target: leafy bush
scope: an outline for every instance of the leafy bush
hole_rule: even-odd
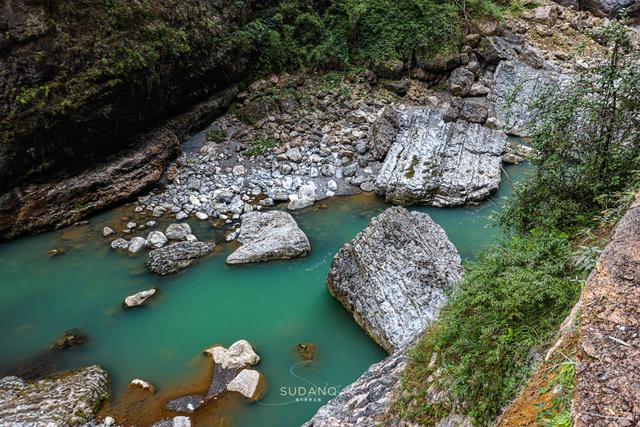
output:
[[[253,142],[252,140],[250,147],[244,152],[249,157],[263,154],[270,150],[278,145],[278,141],[270,137],[264,135],[257,137]]]
[[[526,378],[534,360],[530,350],[546,343],[553,335],[566,314],[576,302],[581,286],[573,266],[570,240],[563,234],[534,230],[526,236],[514,236],[493,247],[483,251],[478,260],[466,266],[465,275],[441,313],[438,320],[412,351],[409,366],[403,376],[403,386],[409,397],[399,403],[401,413],[414,421],[429,425],[434,421],[432,414],[447,415],[441,408],[433,409],[426,398],[425,379],[432,373],[429,362],[433,354],[437,354],[440,382],[443,389],[449,390],[454,400],[462,403],[464,411],[478,424],[487,424],[499,414],[503,406],[510,401]]]
[[[538,156],[534,157],[535,175],[518,188],[499,218],[502,224],[520,231],[542,226],[570,231],[593,224],[596,214],[609,207],[606,203],[612,194],[620,192],[636,182],[640,163],[640,133],[637,128],[640,110],[640,66],[638,51],[629,38],[626,27],[620,23],[614,23],[598,31],[598,36],[608,47],[610,55],[598,65],[578,73],[573,81],[560,87],[552,87],[542,93],[533,106],[536,120],[532,127],[533,144]]]

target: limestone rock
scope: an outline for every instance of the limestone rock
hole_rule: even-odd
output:
[[[128,247],[128,251],[134,254],[140,251],[145,245],[146,239],[142,237],[136,236],[137,237],[133,237],[129,243]]]
[[[529,125],[533,119],[532,112],[530,106],[540,92],[556,82],[563,83],[568,77],[546,69],[537,69],[519,61],[504,61],[499,64],[494,75],[494,85],[488,99],[495,103],[498,120],[503,123],[505,132],[521,136],[528,136],[530,132]]]
[[[160,231],[153,231],[149,233],[145,242],[145,247],[150,248],[157,249],[162,247],[168,242],[168,238]]]
[[[490,37],[485,37],[480,41],[479,52],[486,61],[492,64],[497,64],[503,60],[511,60],[516,58],[517,54],[507,41],[501,37],[494,36]]]
[[[128,308],[140,306],[144,303],[150,298],[156,294],[157,290],[155,289],[151,289],[143,291],[134,294],[129,296],[125,298],[124,302],[124,306]]]
[[[380,160],[384,159],[393,142],[393,140],[399,129],[399,117],[397,111],[392,108],[385,108],[380,116],[375,120],[370,129],[368,140],[369,150],[374,160]],[[334,174],[325,174],[323,170],[324,176],[331,176]]]
[[[171,223],[165,231],[165,234],[168,239],[173,240],[181,241],[186,240],[188,235],[192,234],[191,228],[188,223]]]
[[[232,344],[227,350],[221,346],[216,346],[205,351],[206,353],[211,355],[215,363],[220,365],[224,369],[240,369],[250,365],[255,365],[260,362],[260,357],[255,352],[249,342],[245,340],[240,340]]]
[[[193,264],[199,259],[211,253],[215,245],[211,243],[185,241],[176,243],[151,251],[147,262],[147,266],[151,272],[162,275],[173,274]]]
[[[90,421],[95,415],[100,406],[101,402],[110,396],[108,373],[99,366],[96,365],[31,382],[27,382],[17,377],[5,377],[0,380],[0,425],[45,425],[74,426]]]
[[[116,231],[112,228],[108,226],[105,226],[103,229],[102,233],[103,237],[107,237],[108,236],[116,233]]]
[[[446,299],[445,291],[461,277],[462,269],[460,256],[442,228],[426,214],[418,212],[410,212],[401,207],[391,207],[371,220],[370,224],[350,242],[344,245],[335,256],[327,278],[329,292],[352,313],[355,319],[377,343],[390,353],[404,348],[420,335],[429,323],[434,320]]]
[[[404,351],[400,351],[373,365],[354,382],[343,389],[337,396],[321,407],[309,422],[305,423],[302,427],[376,427],[382,425],[395,425],[384,422],[385,415],[393,402],[400,382],[401,375],[407,364],[407,359]]]
[[[112,249],[127,249],[129,246],[129,242],[123,238],[118,238],[114,240],[110,244]]]
[[[226,386],[227,390],[237,392],[249,399],[256,400],[258,396],[258,388],[261,376],[258,371],[249,369],[244,369]]]
[[[451,74],[449,78],[449,88],[452,95],[457,96],[464,96],[468,94],[473,84],[475,77],[473,73],[469,70],[463,67],[457,67]]]
[[[243,245],[230,255],[225,262],[229,264],[236,264],[267,261],[279,259],[287,259],[305,256],[312,250],[307,237],[290,214],[282,211],[259,212],[253,211],[243,215],[240,233],[238,240]]]
[[[451,206],[482,201],[498,188],[501,176],[501,157],[506,148],[506,137],[504,133],[462,121],[445,123],[443,114],[426,108],[414,108],[404,112],[401,127],[376,179],[376,191],[385,197],[387,202],[398,204],[424,203],[436,206]]]

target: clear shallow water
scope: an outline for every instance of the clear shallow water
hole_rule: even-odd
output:
[[[126,400],[128,383],[134,378],[142,378],[152,383],[161,394],[193,382],[193,377],[206,376],[207,362],[201,351],[215,344],[229,345],[239,339],[247,339],[263,359],[257,368],[266,376],[267,392],[258,404],[248,404],[229,396],[217,405],[211,405],[195,419],[196,425],[269,426],[298,425],[307,420],[330,396],[307,402],[295,402],[295,396],[282,396],[282,387],[291,392],[300,386],[343,387],[353,381],[371,364],[384,358],[385,353],[362,332],[345,309],[330,296],[325,287],[325,278],[333,256],[341,246],[365,227],[369,219],[388,207],[373,194],[327,200],[325,209],[314,208],[296,214],[296,219],[311,241],[313,250],[309,257],[291,261],[229,267],[223,261],[234,247],[221,245],[218,252],[175,277],[161,278],[147,272],[144,265],[147,253],[131,256],[115,253],[101,236],[103,225],[125,226],[120,218],[130,211],[125,207],[93,217],[88,226],[76,227],[21,239],[0,245],[0,334],[3,344],[0,349],[0,371],[36,354],[69,328],[79,328],[91,337],[86,346],[65,352],[59,360],[61,369],[100,364],[112,374],[114,401]],[[508,167],[499,193],[482,206],[467,208],[414,208],[428,213],[443,227],[464,258],[469,259],[481,248],[495,239],[496,230],[488,227],[490,215],[497,210],[501,198],[510,192],[512,183],[527,169],[526,165]],[[124,296],[153,287],[161,291],[145,308],[128,311],[122,310],[121,303]],[[223,241],[222,234],[207,223],[191,219],[190,223],[200,240]],[[301,364],[294,347],[302,341],[317,345],[316,359],[312,365]],[[46,251],[61,247],[65,249],[66,255],[49,258]]]

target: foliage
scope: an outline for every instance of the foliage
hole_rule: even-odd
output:
[[[225,130],[217,127],[216,127],[209,129],[207,133],[207,139],[212,142],[217,143],[219,143],[223,141],[227,138],[227,134]]]
[[[574,388],[575,366],[575,355],[573,355],[573,360],[567,360],[555,366],[551,374],[553,378],[546,387],[540,390],[540,394],[553,393],[553,398],[549,404],[544,404],[538,405],[539,411],[536,415],[537,421],[544,427],[571,427],[571,402]]]
[[[272,149],[278,145],[278,141],[270,137],[263,135],[261,135],[251,142],[250,147],[244,152],[248,157],[260,155]]]
[[[579,245],[574,252],[572,260],[576,268],[580,271],[584,273],[589,273],[595,266],[597,258],[602,251],[599,247],[595,246],[591,246]]]
[[[592,224],[597,213],[610,207],[607,202],[611,200],[611,195],[622,192],[636,181],[640,166],[640,135],[638,131],[640,111],[640,66],[638,51],[629,38],[628,29],[621,23],[615,22],[597,32],[602,42],[608,46],[608,57],[594,67],[579,72],[575,79],[558,87],[550,87],[539,96],[533,107],[537,121],[532,125],[534,147],[537,155],[533,160],[536,174],[518,188],[499,218],[503,225],[522,232],[536,227],[558,228],[569,231]]]
[[[437,353],[439,370],[438,379],[444,389],[449,390],[454,401],[461,401],[465,411],[477,424],[487,424],[499,414],[502,407],[510,401],[527,376],[532,363],[530,350],[545,343],[552,337],[563,318],[575,303],[580,291],[580,282],[571,262],[571,247],[569,239],[563,234],[533,230],[528,236],[511,236],[499,244],[482,252],[478,260],[466,266],[465,274],[435,323],[412,351],[410,364],[403,376],[403,388],[411,397],[400,404],[402,414],[419,423],[430,425],[435,420],[428,417],[433,411],[427,399],[425,387],[420,385],[429,375],[429,359]]]

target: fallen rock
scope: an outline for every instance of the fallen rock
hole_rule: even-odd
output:
[[[449,78],[449,89],[452,95],[457,96],[464,96],[468,94],[473,84],[475,77],[473,73],[466,68],[462,67],[457,67],[451,74]]]
[[[105,226],[107,227],[104,227],[102,233],[103,237],[107,237],[108,236],[116,233],[116,231],[110,227],[109,226]]]
[[[85,423],[93,419],[102,402],[110,396],[108,372],[98,366],[94,365],[86,368],[67,372],[58,375],[32,382],[27,382],[17,377],[5,377],[0,380],[0,425],[42,425],[75,426]]]
[[[149,253],[149,258],[147,261],[147,266],[151,272],[162,275],[174,274],[187,267],[195,263],[198,259],[210,254],[213,250],[215,245],[211,243],[185,241],[176,243],[154,250]]]
[[[151,231],[148,235],[145,242],[145,246],[148,248],[157,249],[162,247],[168,242],[168,238],[160,231]]]
[[[168,239],[173,240],[182,241],[186,240],[188,235],[192,234],[191,228],[188,223],[171,223],[165,231],[165,235]]]
[[[123,238],[117,238],[111,242],[111,248],[116,250],[121,249],[127,249],[129,246],[129,242]]]
[[[137,236],[132,238],[129,243],[128,250],[130,252],[134,254],[140,251],[145,245],[146,239],[142,237]]]
[[[400,129],[376,179],[376,193],[384,195],[387,202],[398,204],[422,203],[437,206],[450,206],[481,202],[498,189],[501,176],[501,157],[506,148],[507,141],[504,133],[462,121],[444,123],[444,114],[422,107],[411,109],[404,113]]]
[[[146,302],[150,298],[156,294],[157,290],[155,289],[150,289],[148,290],[139,292],[135,294],[126,297],[123,303],[126,308],[130,308],[139,306]]]
[[[557,21],[558,17],[558,11],[557,6],[553,5],[546,5],[534,9],[533,14],[533,20],[551,27],[554,26]]]
[[[399,117],[397,111],[392,108],[388,107],[383,109],[382,114],[373,123],[370,129],[368,137],[368,142],[369,150],[374,160],[380,160],[384,159],[399,129]],[[327,176],[332,176],[334,174],[329,175],[325,174]]]
[[[204,351],[208,354],[211,355],[215,363],[220,365],[225,369],[240,369],[250,365],[256,365],[261,360],[255,352],[249,342],[245,340],[240,340],[232,344],[227,350],[221,346],[216,346]]]
[[[152,385],[146,381],[139,379],[135,379],[130,382],[129,387],[136,388],[138,388],[144,391],[150,392],[152,394],[154,393],[154,389],[153,385]]]
[[[258,371],[249,369],[244,369],[226,386],[227,390],[240,393],[247,398],[253,400],[257,400],[258,396],[258,388],[261,376]]]
[[[512,60],[518,57],[515,51],[511,46],[504,38],[495,36],[485,37],[481,40],[478,51],[485,60],[491,64],[497,64],[501,61],[506,60]]]
[[[65,254],[65,250],[62,248],[55,248],[47,251],[48,256],[51,258]]]
[[[468,122],[473,123],[484,124],[488,116],[488,111],[486,107],[480,102],[471,100],[467,101],[465,100],[462,105],[460,112],[459,118]]]
[[[416,339],[435,318],[446,299],[445,291],[461,277],[462,271],[460,256],[442,228],[426,214],[418,212],[410,212],[401,207],[391,207],[371,220],[370,224],[350,242],[344,245],[334,257],[327,279],[328,291],[349,310],[358,324],[381,346],[390,353],[404,348]]]
[[[242,222],[238,241],[243,245],[230,255],[225,262],[229,264],[237,264],[253,262],[260,262],[281,259],[288,259],[307,255],[311,250],[309,240],[299,227],[291,215],[282,211],[259,212],[255,211],[247,213],[242,216]]]

